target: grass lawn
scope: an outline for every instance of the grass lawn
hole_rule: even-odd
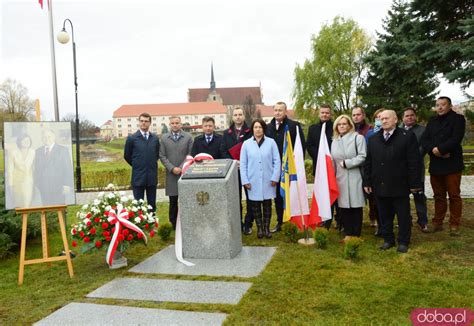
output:
[[[226,323],[230,325],[266,324],[349,325],[409,325],[409,314],[415,307],[474,307],[474,201],[466,199],[464,209],[464,224],[461,237],[451,237],[445,232],[434,234],[422,234],[417,228],[413,228],[412,245],[408,254],[399,254],[394,250],[380,252],[377,248],[382,241],[372,236],[373,229],[364,224],[363,236],[364,240],[359,259],[352,261],[342,258],[343,246],[339,243],[340,235],[331,229],[328,250],[319,250],[289,243],[281,233],[268,240],[258,240],[254,234],[242,238],[245,245],[276,246],[277,251],[270,263],[260,275],[254,278],[208,277],[161,275],[145,275],[129,273],[125,270],[109,271],[105,264],[105,250],[91,255],[80,255],[73,260],[75,277],[69,279],[65,262],[26,266],[24,286],[17,286],[19,255],[0,261],[0,325],[29,324],[37,321],[70,302],[87,302],[210,312],[223,312],[229,314]],[[251,281],[253,285],[238,305],[185,304],[164,302],[160,303],[140,301],[93,299],[84,298],[86,294],[117,277],[166,278],[196,280],[222,280]],[[148,247],[137,245],[126,252],[130,267],[140,262],[171,243],[165,243],[154,237]],[[28,243],[27,251],[28,257],[38,257],[41,252],[41,245],[39,240]],[[61,250],[59,232],[50,232],[51,250],[53,254]],[[167,215],[167,204],[159,204],[158,209],[161,222]],[[74,219],[76,207],[72,207],[68,213],[69,225]],[[83,323],[87,325],[87,311],[84,311]],[[430,200],[429,209],[434,205]]]

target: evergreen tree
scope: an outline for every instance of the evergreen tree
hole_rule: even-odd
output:
[[[419,26],[419,32],[424,41],[421,46],[413,48],[413,52],[423,58],[426,64],[430,65],[438,73],[442,73],[449,82],[460,82],[464,89],[469,86],[474,76],[474,0],[413,0],[411,4],[411,14]]]
[[[411,19],[409,4],[403,1],[396,0],[389,11],[383,25],[384,33],[377,33],[378,39],[374,48],[367,57],[367,61],[370,71],[364,84],[360,91],[363,103],[367,105],[368,114],[382,107],[393,109],[399,112],[405,107],[414,106],[422,117],[426,119],[429,114],[436,94],[435,90],[439,84],[436,73],[423,59],[411,50],[415,47],[423,46],[424,41],[423,36],[419,34],[417,23]]]

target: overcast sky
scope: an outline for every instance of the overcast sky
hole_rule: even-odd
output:
[[[336,0],[328,1],[306,0],[191,0],[187,1],[129,0],[64,1],[53,0],[53,15],[55,35],[61,30],[63,19],[68,18],[73,22],[77,53],[79,108],[80,114],[99,125],[111,118],[113,111],[124,104],[166,103],[187,102],[187,88],[209,87],[211,61],[213,62],[217,87],[262,86],[264,104],[271,105],[280,99],[292,104],[293,69],[310,55],[310,39],[313,34],[317,34],[322,24],[329,22],[337,15],[352,18],[374,38],[376,30],[381,31],[382,22],[391,4],[391,0]],[[46,1],[42,11],[37,0],[0,0],[0,82],[8,78],[15,79],[27,87],[31,98],[40,99],[43,120],[54,120],[49,24]],[[75,112],[74,95],[72,44],[63,45],[55,41],[60,116]],[[457,102],[466,100],[457,86],[443,83],[441,91]]]

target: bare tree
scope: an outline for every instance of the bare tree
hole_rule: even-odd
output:
[[[252,97],[249,94],[245,99],[243,105],[242,103],[245,119],[245,121],[248,126],[250,126],[252,122],[255,118],[259,118],[261,117],[261,113],[257,109]]]
[[[100,128],[95,125],[94,123],[87,119],[81,116],[79,116],[79,125],[80,137],[93,137],[98,132],[100,132]],[[75,138],[76,133],[75,128],[75,121],[76,117],[75,114],[69,113],[64,116],[61,120],[66,122],[70,122],[71,124],[72,136]]]
[[[34,107],[34,101],[29,98],[27,88],[15,80],[7,79],[0,85],[0,110],[4,121],[27,121],[33,119]]]

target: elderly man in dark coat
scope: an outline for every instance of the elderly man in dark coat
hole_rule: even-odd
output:
[[[182,166],[186,158],[191,152],[193,141],[190,134],[182,131],[182,127],[181,118],[178,116],[171,116],[169,120],[170,122],[170,132],[162,135],[160,149],[160,159],[166,169],[166,185],[165,192],[168,197],[169,195],[169,220],[175,230],[178,210],[178,183],[181,173]]]
[[[430,155],[430,164],[429,168],[431,185],[433,189],[434,196],[435,210],[433,221],[433,232],[443,231],[443,223],[447,210],[447,205],[446,194],[449,194],[449,202],[450,216],[449,223],[451,236],[455,236],[459,234],[459,228],[462,212],[462,201],[460,194],[461,175],[464,167],[463,158],[463,153],[461,144],[465,131],[465,118],[452,110],[451,98],[442,96],[437,99],[436,104],[436,109],[437,115],[431,118],[428,123],[424,134],[421,141],[424,151]]]
[[[411,235],[411,226],[409,194],[421,190],[420,169],[420,157],[419,146],[415,136],[412,132],[397,128],[397,117],[394,110],[384,110],[380,115],[383,128],[368,140],[367,155],[364,167],[365,171],[363,184],[364,190],[368,193],[374,192],[377,205],[380,214],[381,230],[384,242],[380,249],[387,250],[395,245],[395,239],[393,228],[394,213],[396,213],[399,227],[397,252],[407,253]]]
[[[133,193],[135,199],[143,199],[146,191],[147,201],[152,208],[153,215],[156,213],[156,195],[159,151],[160,145],[158,137],[149,131],[151,120],[151,116],[147,113],[142,113],[139,117],[139,125],[140,129],[135,133],[127,137],[124,150],[124,158],[132,168],[132,176],[131,180]]]

